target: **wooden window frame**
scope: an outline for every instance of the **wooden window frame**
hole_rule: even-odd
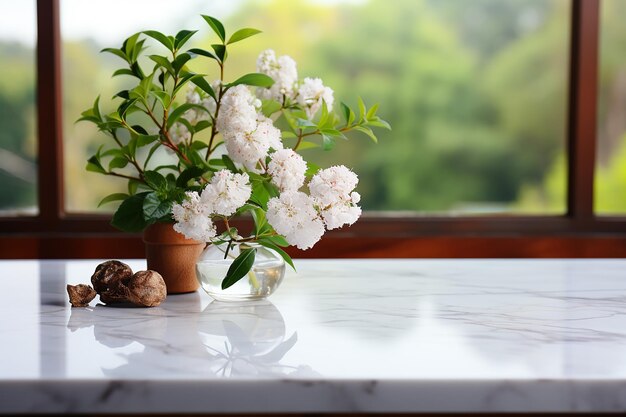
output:
[[[595,159],[596,155],[599,28],[601,0],[572,0],[567,129],[568,175],[567,213],[557,216],[520,216],[514,215],[449,217],[445,216],[388,216],[369,212],[356,224],[344,230],[330,232],[310,252],[290,251],[296,256],[307,257],[626,257],[626,217],[596,216],[593,209]],[[0,218],[0,258],[70,258],[143,257],[143,248],[140,235],[123,234],[109,226],[109,216],[69,214],[65,212],[64,203],[60,15],[60,0],[37,0],[37,112],[39,166],[38,175],[39,215],[32,217]]]

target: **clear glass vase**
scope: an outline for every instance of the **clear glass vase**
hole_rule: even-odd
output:
[[[242,243],[233,243],[226,256],[227,243],[217,245],[211,244],[202,252],[196,264],[197,277],[203,289],[212,297],[217,300],[226,301],[257,300],[266,298],[276,290],[282,281],[285,273],[285,263],[283,259],[277,252],[255,243],[246,242]],[[227,289],[222,289],[222,282],[235,258],[244,250],[250,248],[255,249],[255,259],[251,270],[242,278]]]

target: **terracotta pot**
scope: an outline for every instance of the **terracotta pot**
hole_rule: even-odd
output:
[[[144,231],[143,238],[146,248],[147,269],[158,271],[162,275],[167,287],[168,294],[187,293],[195,291],[200,287],[195,272],[197,258],[205,248],[205,243],[200,242],[186,238],[174,230],[171,223],[155,223]]]

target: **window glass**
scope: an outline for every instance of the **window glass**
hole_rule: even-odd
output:
[[[36,84],[35,52],[36,36],[36,14],[34,1],[20,1],[0,0],[0,161],[0,215],[28,215],[37,213],[36,116],[35,90]]]
[[[319,77],[335,90],[335,99],[356,107],[355,94],[360,94],[367,103],[380,103],[379,114],[394,126],[391,132],[380,131],[377,146],[365,136],[353,135],[348,142],[338,144],[332,152],[310,149],[304,157],[322,166],[343,163],[353,168],[360,176],[359,190],[365,210],[387,210],[406,213],[564,213],[566,182],[565,152],[566,101],[570,0],[322,0],[178,1],[96,1],[62,0],[67,208],[72,211],[93,211],[102,195],[124,190],[124,182],[84,171],[85,162],[101,142],[93,126],[73,123],[99,92],[106,101],[122,87],[123,77],[109,78],[119,63],[115,56],[97,53],[103,47],[120,45],[124,37],[139,30],[152,28],[171,33],[183,28],[201,29],[193,45],[208,47],[212,34],[198,14],[211,14],[225,21],[227,29],[253,26],[265,32],[242,43],[230,54],[227,71],[229,78],[253,70],[258,52],[271,47],[279,55],[288,54],[296,60],[300,77]],[[196,69],[211,75],[212,67]]]
[[[595,211],[601,214],[626,214],[626,53],[626,27],[623,23],[623,18],[626,14],[626,2],[619,0],[603,0],[602,5],[600,41],[600,58],[598,132],[596,163],[595,192]]]

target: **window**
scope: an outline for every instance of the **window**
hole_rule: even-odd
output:
[[[595,194],[595,210],[600,214],[605,215],[626,213],[626,56],[624,52],[626,45],[626,30],[621,19],[626,13],[626,3],[618,0],[604,0],[602,4],[601,18],[598,110],[598,117]]]
[[[35,50],[36,36],[35,1],[16,2],[0,0],[0,62],[2,62],[2,75],[0,79],[0,150],[0,182],[2,189],[0,196],[0,213],[8,215],[32,215],[37,213],[37,172],[36,161],[37,157],[35,87]]]
[[[411,0],[355,2],[285,1],[276,0],[269,2],[212,2],[211,13],[223,11],[228,28],[261,26],[264,35],[247,40],[226,65],[230,79],[253,67],[259,52],[270,47],[297,60],[300,76],[320,76],[333,87],[338,101],[358,91],[369,104],[380,103],[384,117],[392,123],[393,132],[380,131],[381,145],[375,146],[364,135],[356,134],[330,152],[307,150],[324,167],[343,160],[358,172],[364,209],[412,213],[503,213],[564,214],[566,203],[565,141],[570,3],[562,0],[530,0],[507,2],[499,0],[418,2]],[[145,28],[146,21],[167,34],[183,27],[202,28],[192,42],[208,44],[213,36],[199,16],[198,2],[134,2],[124,5],[125,13],[120,16],[116,3],[61,0],[66,208],[69,212],[92,212],[103,195],[123,191],[124,182],[84,172],[85,161],[100,145],[102,137],[93,126],[73,122],[100,92],[105,110],[111,96],[123,89],[124,77],[111,78],[111,73],[120,65],[118,57],[98,53],[103,47],[120,45],[126,36]],[[210,72],[212,68],[199,68],[199,72]],[[139,13],[146,17],[138,20],[133,17]],[[159,45],[152,43],[150,49],[159,49]],[[113,32],[108,29],[114,25],[119,29]]]
[[[374,15],[395,12],[396,19],[420,18],[402,7],[416,7],[429,18],[421,25],[398,25],[410,29],[393,35],[403,40],[417,31],[416,45],[449,65],[446,72],[428,62],[415,61],[407,70],[409,75],[420,74],[426,78],[401,77],[403,89],[439,87],[428,93],[430,102],[409,104],[409,112],[398,118],[399,125],[415,116],[417,123],[394,130],[383,145],[377,147],[352,140],[374,150],[353,164],[384,184],[369,191],[368,208],[402,210],[394,213],[372,212],[351,228],[331,234],[312,250],[301,255],[311,256],[623,256],[626,252],[626,220],[618,217],[595,217],[593,209],[598,59],[599,0],[526,0],[506,3],[492,0],[397,2],[399,9],[385,8],[380,1],[359,2],[323,2],[337,7],[337,13],[356,13],[372,6]],[[38,124],[48,127],[38,133],[41,157],[40,216],[17,224],[8,219],[1,222],[5,234],[0,244],[14,253],[45,257],[92,256],[141,256],[142,245],[138,237],[115,233],[108,225],[108,215],[78,214],[91,204],[73,203],[70,183],[63,187],[62,166],[67,178],[76,175],[63,160],[61,134],[66,134],[66,150],[78,143],[69,126],[74,115],[66,116],[65,133],[60,129],[62,111],[75,104],[61,106],[59,0],[38,1],[38,44],[39,107],[50,111],[38,114]],[[300,35],[294,31],[283,52],[301,61],[300,72],[328,76],[328,84],[341,86],[340,77],[346,77],[367,98],[380,96],[374,89],[378,71],[388,71],[379,55],[392,54],[398,42],[369,43],[365,51],[375,57],[365,65],[358,66],[359,56],[342,51],[340,43],[324,37],[325,30],[316,32],[306,27],[308,40],[318,43],[318,58],[308,63],[299,56]],[[393,147],[394,134],[410,138],[413,129],[422,129],[418,138],[433,138],[420,150],[429,155],[420,162],[451,171],[441,175],[450,183],[467,181],[450,196],[417,202],[410,194],[437,196],[439,187],[416,175],[398,190],[403,199],[382,195],[397,171],[389,170],[391,179],[383,177],[380,170],[395,162],[383,150]],[[461,168],[482,145],[495,165],[481,173],[491,184],[504,181],[506,193],[492,195],[492,185],[487,191],[471,186],[481,180],[468,181]],[[495,8],[514,17],[501,29],[505,42],[483,31],[482,19],[488,19]],[[527,53],[527,60],[491,64],[485,57],[498,57],[514,45]],[[531,123],[551,130],[537,135],[520,117],[514,124],[511,119],[528,110],[536,113]],[[251,8],[249,12],[231,15],[250,26],[263,26],[255,20],[261,11]],[[389,112],[398,111],[402,91],[391,91],[382,99],[390,100]],[[430,114],[439,102],[451,119],[450,126]],[[540,158],[538,171],[520,169],[518,165],[526,158]],[[481,76],[489,74],[470,87],[447,82]],[[265,45],[278,49],[274,39],[286,36],[268,31]],[[448,144],[465,140],[463,151],[449,152]],[[419,172],[411,158],[398,166]],[[511,148],[484,145],[481,141],[496,143],[494,136]],[[348,70],[348,75],[326,70],[331,65]],[[285,14],[297,2],[283,2],[280,9]],[[474,6],[459,13],[454,3]],[[524,106],[517,100],[507,101],[507,95],[525,98]],[[70,59],[70,44],[65,44],[64,59]],[[34,233],[31,239],[15,236],[27,231]],[[65,74],[66,88],[71,89],[72,77]],[[481,50],[476,46],[489,41],[494,43]],[[531,77],[531,84],[521,84],[518,80]],[[369,26],[373,35],[379,34],[377,26]],[[325,14],[324,23],[337,24]],[[465,103],[477,97],[479,105]],[[358,25],[353,19],[341,25]],[[546,114],[537,107],[543,101]],[[479,161],[476,172],[486,165]],[[66,40],[74,36],[64,30]],[[65,160],[75,157],[66,151]],[[368,70],[349,74],[364,67]],[[535,69],[536,77],[528,76]]]

